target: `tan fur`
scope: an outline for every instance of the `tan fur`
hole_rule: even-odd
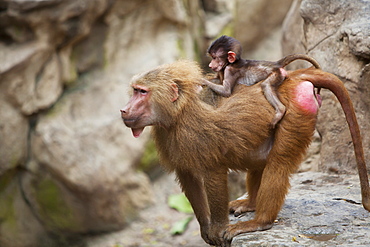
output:
[[[198,84],[202,78],[201,70],[195,63],[183,61],[163,66],[136,77],[132,83],[134,88],[140,85],[147,87],[150,93],[147,107],[152,115],[134,124],[128,120],[141,117],[140,113],[131,112],[136,102],[130,102],[121,113],[126,125],[132,128],[145,127],[142,125],[153,125],[153,136],[163,165],[167,170],[175,172],[181,185],[193,208],[201,228],[201,235],[207,243],[218,246],[229,246],[233,237],[241,233],[271,228],[283,204],[289,188],[289,176],[297,169],[310,143],[315,128],[316,114],[305,111],[293,100],[295,86],[304,80],[309,80],[319,87],[325,87],[331,83],[335,86],[327,86],[331,90],[346,90],[337,86],[338,82],[333,75],[315,69],[292,72],[279,89],[281,101],[286,107],[286,114],[274,131],[269,128],[274,112],[273,108],[264,97],[259,84],[252,86],[237,85],[232,96],[228,98],[221,98],[217,108],[202,102],[197,92]],[[255,218],[250,221],[228,225],[228,204],[227,175],[228,169],[247,171],[249,199],[230,205],[241,211],[256,211]],[[369,202],[368,181],[362,181],[364,202]],[[359,172],[367,175],[366,168],[360,165]],[[362,138],[358,135],[353,138]]]

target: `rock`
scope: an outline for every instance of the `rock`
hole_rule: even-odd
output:
[[[3,89],[0,89],[0,114],[1,118],[0,123],[0,138],[1,142],[0,151],[0,177],[8,170],[14,169],[16,167],[20,164],[24,164],[27,158],[28,151],[27,148],[28,144],[28,140],[29,124],[27,118],[20,113],[15,107],[8,102],[3,94]]]
[[[60,79],[59,64],[56,56],[50,52],[49,48],[41,44],[36,44],[33,48],[26,50],[27,56],[22,56],[24,60],[19,64],[17,60],[10,64],[3,66],[13,66],[12,70],[20,70],[16,73],[9,71],[8,73],[4,73],[7,83],[6,90],[7,95],[15,105],[19,105],[21,110],[24,115],[32,115],[38,111],[46,108],[56,101],[62,92],[62,83]],[[14,50],[14,52],[7,51],[9,57],[16,57],[19,51]]]
[[[236,1],[222,0],[203,0],[202,3],[203,7],[206,12],[215,13],[222,13],[232,12],[233,9]]]
[[[337,200],[333,198],[341,198],[361,202],[361,196],[358,175],[335,175],[319,172],[294,173],[291,180],[291,188],[288,194],[284,205],[278,216],[277,220],[272,229],[264,231],[247,233],[236,236],[232,243],[231,247],[258,246],[368,246],[370,242],[368,235],[370,228],[370,214],[360,205],[351,203],[344,200]],[[170,194],[179,193],[179,187],[173,175],[165,175],[154,182],[153,187],[156,197],[152,207],[141,211],[142,221],[133,222],[130,227],[117,232],[87,237],[86,247],[99,247],[103,245],[145,246],[154,245],[163,247],[182,246],[204,247],[209,246],[201,239],[198,222],[194,219],[190,222],[189,227],[183,235],[171,236],[170,229],[175,222],[187,217],[185,213],[180,213],[168,207],[167,199]],[[255,213],[248,213],[239,218],[230,215],[231,222],[250,219]]]
[[[236,28],[232,24],[233,18],[233,14],[235,10],[236,1],[216,0],[207,0],[203,2],[205,13],[205,34],[208,39],[213,40],[217,38],[222,34],[227,34],[232,35],[224,29],[232,29]]]
[[[10,8],[19,11],[26,11],[43,7],[51,6],[56,4],[62,2],[62,0],[14,0],[8,3]]]
[[[361,201],[361,194],[359,186],[358,176],[354,175],[330,175],[322,173],[312,172],[294,174],[291,181],[292,187],[272,229],[265,231],[242,234],[233,239],[232,247],[253,246],[334,246],[342,245],[347,246],[366,246],[370,244],[370,240],[368,237],[370,214],[360,205],[351,203],[352,200],[357,203]],[[249,213],[240,219],[231,217],[232,222],[250,219],[254,213]]]
[[[52,241],[42,224],[36,217],[35,219],[33,212],[28,203],[23,196],[21,186],[19,182],[20,175],[14,170],[8,170],[8,172],[2,175],[0,189],[0,217],[1,221],[0,228],[1,233],[0,242],[0,246],[6,247],[9,246],[41,246],[45,244],[44,246],[51,246]],[[25,244],[24,240],[28,240]]]
[[[251,51],[267,36],[271,34],[274,30],[280,26],[291,4],[292,0],[286,0],[282,1],[276,0],[271,1],[271,0],[256,1],[248,0],[249,1],[241,0],[237,0],[235,8],[236,13],[235,16],[235,31],[234,35],[242,44],[244,51]]]
[[[208,39],[214,40],[219,37],[222,32],[222,30],[228,26],[232,20],[233,18],[230,12],[214,13],[210,12],[212,13],[207,13],[205,27],[207,31],[206,36],[210,38]]]
[[[157,0],[157,2],[156,6],[161,12],[163,17],[167,18],[171,21],[180,24],[187,24],[187,18],[186,9],[184,5],[184,2],[180,1],[173,0],[167,1],[169,0]]]
[[[49,114],[40,118],[33,134],[31,143],[33,160],[37,165],[31,168],[33,172],[42,176],[45,180],[35,177],[28,182],[34,186],[26,186],[25,193],[29,196],[28,200],[34,203],[35,207],[40,207],[44,210],[48,210],[58,212],[58,209],[48,208],[47,204],[42,205],[35,194],[46,193],[43,184],[49,184],[55,187],[56,198],[64,198],[65,207],[70,208],[71,219],[79,221],[76,225],[82,225],[75,230],[80,233],[113,230],[119,229],[135,216],[135,209],[145,207],[150,201],[151,196],[148,179],[141,175],[133,173],[129,165],[138,158],[143,140],[131,141],[131,145],[126,145],[126,139],[131,138],[131,132],[122,127],[122,121],[111,111],[121,102],[120,95],[112,93],[121,91],[118,84],[111,84],[100,76],[94,74],[85,78],[86,83],[97,80],[84,89],[71,93],[56,104]],[[74,231],[62,226],[59,230],[64,231]],[[83,207],[84,204],[89,204],[88,208]],[[121,148],[125,146],[125,153]],[[52,217],[46,220],[53,221]],[[51,175],[48,179],[47,173]],[[101,85],[105,85],[102,89]],[[58,181],[62,181],[61,185]]]
[[[282,53],[281,44],[280,46],[282,31],[279,27],[271,31],[271,33],[264,38],[260,43],[256,45],[254,49],[250,51],[244,52],[244,57],[247,59],[253,60],[257,60],[276,61],[282,58]]]
[[[284,55],[292,53],[305,53],[317,59],[324,70],[338,76],[345,84],[349,92],[354,105],[362,134],[365,151],[365,160],[369,160],[370,152],[366,147],[370,145],[370,138],[365,133],[370,132],[369,99],[369,89],[363,78],[368,78],[369,41],[369,27],[368,14],[370,10],[369,2],[360,0],[356,1],[317,1],[305,0],[301,2],[297,0],[293,4],[284,22],[283,51]],[[317,129],[322,139],[320,154],[320,169],[334,171],[342,173],[356,173],[356,164],[353,149],[352,142],[342,109],[332,93],[323,90],[323,101],[318,120]]]
[[[289,9],[292,0],[276,1],[272,1],[264,0],[260,1],[242,0],[229,1],[223,0],[210,0],[203,1],[206,16],[205,21],[205,31],[207,39],[214,40],[223,34],[233,36],[241,42],[244,53],[243,57],[247,59],[251,56],[257,59],[275,59],[277,52],[280,56],[280,43],[272,49],[265,50],[265,54],[258,56],[256,50],[262,47],[267,48],[260,43],[265,41],[266,37],[277,35],[281,35],[281,31],[279,27]],[[275,37],[268,39],[273,41]],[[272,51],[272,55],[267,51]]]

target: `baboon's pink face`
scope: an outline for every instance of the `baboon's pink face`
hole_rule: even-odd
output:
[[[222,70],[226,66],[227,62],[226,59],[222,58],[222,51],[217,51],[216,53],[210,54],[212,59],[210,63],[209,64],[209,68],[211,68],[214,72],[218,72]]]

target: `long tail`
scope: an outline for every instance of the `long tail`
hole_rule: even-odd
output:
[[[370,190],[367,170],[365,161],[363,148],[361,135],[354,108],[348,92],[343,83],[339,78],[332,74],[319,70],[312,68],[308,68],[310,69],[305,69],[293,71],[288,73],[296,78],[312,82],[315,87],[328,89],[333,92],[339,101],[345,114],[345,115],[350,131],[354,147],[355,154],[360,181],[362,198],[362,203],[364,207],[367,211],[370,211]]]
[[[277,63],[283,67],[287,66],[287,65],[296,60],[302,59],[300,60],[305,60],[311,63],[315,68],[320,69],[322,69],[321,68],[318,62],[313,58],[303,54],[292,54],[294,55],[289,55],[277,61]]]

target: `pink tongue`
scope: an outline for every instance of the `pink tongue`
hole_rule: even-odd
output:
[[[138,128],[136,129],[132,128],[132,133],[135,138],[138,138],[140,136],[144,129],[144,127],[142,128]]]

